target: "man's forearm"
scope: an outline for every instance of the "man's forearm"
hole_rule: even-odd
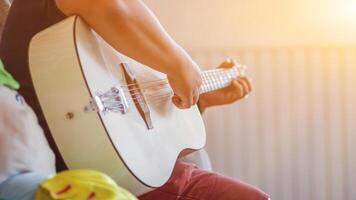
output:
[[[117,50],[124,54],[141,62],[157,70],[167,74],[174,74],[179,68],[179,66],[184,66],[190,59],[183,49],[168,35],[154,15],[145,5],[142,1],[138,0],[78,0],[74,1],[70,0],[56,0],[58,7],[67,15],[71,15],[75,14],[79,15],[97,32],[110,44]]]

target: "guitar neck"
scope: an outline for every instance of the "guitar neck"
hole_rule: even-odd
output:
[[[229,86],[231,82],[235,77],[239,76],[244,75],[245,66],[235,66],[229,69],[217,69],[205,71],[201,73],[203,81],[200,91],[201,94],[220,89]]]

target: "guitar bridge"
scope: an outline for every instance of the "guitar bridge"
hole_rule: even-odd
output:
[[[127,63],[120,63],[121,68],[124,74],[126,82],[128,85],[129,92],[138,111],[143,120],[146,125],[147,129],[150,130],[154,128],[153,125],[149,108],[141,90],[139,86],[135,76],[130,72],[129,67]]]
[[[108,91],[104,93],[100,92],[97,92],[97,93],[90,101],[89,105],[85,106],[84,110],[87,112],[95,112],[110,113],[108,112],[125,114],[127,113],[129,109],[129,105],[125,96],[125,94],[122,88],[118,87],[113,87]]]

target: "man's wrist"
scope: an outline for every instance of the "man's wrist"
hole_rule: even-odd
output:
[[[184,76],[187,72],[187,68],[192,65],[192,61],[193,62],[190,57],[180,46],[176,45],[174,49],[169,55],[169,59],[167,59],[167,63],[165,64],[167,68],[165,73],[173,78],[177,77],[178,76]]]
[[[207,107],[204,101],[205,100],[200,99],[197,104],[198,108],[200,112],[200,113],[204,113]]]

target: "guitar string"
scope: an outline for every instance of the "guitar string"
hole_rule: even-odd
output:
[[[230,71],[223,71],[223,72],[225,73],[221,73],[222,71],[217,71],[219,70],[215,70],[213,71],[209,71],[209,73],[204,73],[202,78],[206,81],[201,89],[201,93],[209,91],[222,87],[221,83],[218,83],[223,79],[225,82],[232,81],[227,79],[226,72],[232,72]],[[152,86],[147,86],[144,88],[142,93],[138,90],[140,90],[140,88],[131,89],[130,91],[125,91],[127,95],[128,94],[136,97],[131,98],[134,100],[137,99],[143,99],[142,94],[143,93],[145,93],[145,91],[144,90],[151,87],[156,87],[159,85],[150,85]],[[159,83],[160,87],[161,85],[162,87],[157,89],[157,90],[164,89],[169,89],[169,88],[164,86],[169,83]],[[160,95],[146,95],[150,97],[158,96]],[[225,75],[226,76],[221,79],[221,78],[224,74]],[[154,82],[156,81],[151,81]]]
[[[151,99],[153,97],[160,97],[162,94],[161,92],[161,94],[151,95],[143,95],[140,93],[141,94],[133,95],[133,97],[131,97],[132,100],[149,98]],[[173,96],[173,91],[167,91],[166,94],[172,94]],[[164,92],[163,95],[164,94],[165,94]]]
[[[231,81],[231,78],[225,77],[220,77],[221,76],[222,75],[215,74],[216,77],[207,77],[209,80],[210,81],[206,81],[206,86],[207,84],[209,86],[209,90],[213,90],[224,87],[225,85],[223,84]],[[136,100],[134,99],[140,99],[145,98],[141,96],[143,95],[143,94],[139,92],[135,93],[128,93],[134,97],[130,99]],[[166,89],[170,89],[169,93],[173,94],[170,88],[166,87],[162,87],[156,90]],[[151,97],[159,96],[161,95],[145,95],[145,97]],[[204,92],[205,92],[205,89],[202,87],[201,91]],[[218,77],[216,76],[219,76],[219,79]],[[224,83],[222,83],[223,80]]]
[[[140,85],[141,86],[148,85],[153,83],[153,84],[157,82],[168,81],[168,79],[166,78],[164,78],[162,79],[155,80],[151,81],[147,81],[142,83],[135,83],[124,85],[120,85],[120,87],[127,88],[125,87],[129,88],[131,86],[136,86]],[[204,72],[200,75],[204,76],[205,73],[210,72],[208,71]]]
[[[167,88],[168,89],[170,88],[168,87],[164,87],[169,84],[167,83],[161,83],[159,84],[150,86],[142,88],[137,88],[124,90],[125,93],[130,95],[134,95],[142,93],[144,93],[150,88],[154,88],[158,90]]]
[[[140,93],[139,89],[140,90],[142,90],[142,92],[146,92],[144,91],[147,90],[150,88],[154,88],[160,90],[158,89],[167,88],[169,87],[164,87],[169,84],[168,82],[166,83],[162,83],[155,85],[149,86],[142,88],[136,88],[125,90],[123,91],[126,92],[128,94],[136,94],[131,92],[135,92]],[[204,87],[204,85],[201,86]],[[160,87],[162,88],[159,88]]]
[[[168,94],[163,94],[158,98],[149,98],[148,100],[140,99],[135,99],[129,102],[128,103],[129,106],[131,106],[136,103],[147,102],[148,102],[148,104],[152,105],[156,105],[158,103],[165,101],[169,101],[171,96],[172,96],[172,93],[166,93]],[[112,103],[107,103],[110,104]]]
[[[143,96],[143,94],[141,93],[129,93],[133,95],[131,99],[133,101],[129,101],[128,104],[129,106],[133,106],[133,102],[135,104],[144,102],[148,102],[148,105],[154,106],[160,104],[164,102],[168,102],[173,94],[173,90],[167,91],[169,92],[158,94],[160,95],[149,95]],[[222,75],[217,73],[213,73],[208,76],[203,76],[202,78],[207,80],[206,84],[208,85],[210,90],[213,90],[223,86],[224,85],[219,85],[219,82],[223,81],[227,81],[225,82],[231,81],[232,77],[236,76],[236,74],[230,74],[230,78],[227,74],[222,74],[226,76],[220,76]],[[111,108],[111,110],[121,111],[121,107],[117,107],[115,108]],[[159,89],[168,89],[167,87],[163,87]],[[204,90],[203,87],[200,89]]]
[[[120,86],[121,88],[127,90],[125,91],[130,91],[142,89],[143,90],[147,88],[154,87],[158,86],[156,85],[161,85],[162,83],[159,82],[163,82],[163,84],[170,84],[168,82],[164,82],[169,80],[167,79],[159,79],[161,80],[154,81],[150,81],[150,83],[146,83],[146,82],[141,84],[139,83],[135,83],[127,85],[122,85]],[[129,88],[132,86],[141,86],[140,88],[132,88],[134,89]],[[144,86],[145,86],[147,87],[141,87]],[[147,86],[145,85],[149,85]],[[157,83],[158,82],[160,83]]]
[[[219,74],[215,73],[208,76],[204,76],[203,78],[205,82],[202,86],[201,88],[201,92],[204,92],[214,90],[225,86],[222,82],[229,82],[231,78],[229,78],[226,76],[222,76],[227,74]],[[126,91],[123,91],[127,94],[132,95],[134,96],[139,94],[144,93],[147,88],[161,86],[161,88],[157,88],[157,90],[164,89],[171,89],[167,87],[164,87],[169,83],[160,83],[160,85],[149,86],[141,89],[142,88],[137,88]]]
[[[122,85],[122,87],[126,87],[136,85],[138,84],[143,85],[148,84],[152,82],[160,81],[164,81],[168,79],[166,78],[162,78],[164,79],[161,79],[150,81],[145,82],[141,83],[135,83],[124,85]],[[215,72],[216,71],[224,71],[222,72],[228,71],[234,69],[232,68],[230,69],[215,69],[201,72],[201,74],[202,76],[206,74]]]
[[[212,87],[213,84],[218,84],[219,80],[220,82],[220,77],[217,76],[223,76],[224,74],[230,72],[228,71],[221,71],[225,73],[219,74],[216,72],[207,71],[210,73],[208,73],[202,74],[202,78],[205,79],[209,87]],[[141,90],[139,89],[144,90],[148,88],[155,87],[161,85],[165,85],[169,83],[167,82],[163,82],[165,83],[159,83],[155,85],[151,85],[144,87],[130,89],[130,88],[124,85],[120,86],[123,89],[125,89],[125,91],[130,91]],[[154,82],[158,82],[167,81],[167,79],[163,79],[155,81],[150,81],[151,83]],[[130,84],[130,86],[136,85],[140,85],[141,87],[141,84],[136,83],[134,84]],[[142,85],[146,85],[148,84],[144,84]]]
[[[153,106],[155,106],[163,103],[164,102],[168,102],[169,99],[167,98],[169,97],[168,95],[166,99],[162,99],[158,101],[153,102],[149,102],[148,105]],[[121,111],[121,108],[117,107],[119,108],[112,108],[109,110]],[[132,102],[131,103],[130,101],[129,106],[134,106]],[[141,102],[136,102],[139,103]]]
[[[148,100],[146,101],[145,99],[145,102],[149,102],[147,103],[150,105],[158,105],[158,104],[163,102],[165,101],[169,101],[171,96],[172,96],[172,93],[168,93],[166,94],[161,94],[159,98],[148,98]],[[144,99],[133,99],[132,101],[128,102],[128,106],[133,106],[134,104],[143,102]],[[108,103],[109,105],[114,103]]]
[[[207,71],[202,72],[201,75],[203,76],[221,72],[227,73],[232,70],[236,70],[234,69],[238,67],[233,67],[234,68],[228,69],[215,69]],[[141,86],[144,85],[153,83],[163,81],[167,81],[168,79],[166,78],[162,78],[164,79],[161,79],[150,81],[145,82],[141,83],[134,83],[125,85],[121,85],[121,87],[125,87],[141,85]],[[239,68],[243,68],[241,67],[239,67]]]
[[[149,95],[145,96],[145,97],[141,95],[136,97],[137,94],[135,94],[135,97],[137,98],[132,98],[131,97],[132,101],[128,102],[129,106],[133,106],[133,102],[134,104],[138,103],[142,103],[142,101],[148,102],[148,104],[153,106],[156,105],[169,101],[170,97],[174,94],[173,93],[172,91],[168,91],[167,93],[162,93],[159,95]],[[223,87],[223,85],[219,86],[215,83],[214,82],[217,82],[210,76],[204,77],[210,79],[210,81],[214,81],[212,82],[207,82],[208,85],[212,86],[215,84],[216,87]],[[236,74],[231,75],[231,77],[229,77],[225,74],[226,76],[222,78],[226,81],[226,82],[231,81],[232,77]],[[120,108],[113,108],[113,110],[121,111],[120,110]],[[215,87],[211,87],[210,89],[215,89]],[[214,76],[217,76],[219,74],[214,74]],[[168,89],[166,88],[160,88],[163,89]]]
[[[222,76],[224,80],[227,76],[227,73],[231,74],[231,72],[237,72],[238,69],[236,68],[233,68],[229,69],[218,69],[206,71],[202,73],[202,78],[205,79],[208,84],[207,83],[207,88],[208,90],[212,90],[216,87],[213,86],[219,87],[219,82],[217,81],[221,80],[221,78]],[[121,86],[122,88],[123,89],[127,91],[137,91],[141,89],[144,90],[151,87],[155,87],[159,85],[165,85],[169,82],[159,83],[156,85],[152,84],[153,83],[158,82],[167,81],[167,79],[161,79],[159,80],[151,81],[141,84],[143,85],[147,85],[150,83],[151,85],[145,87],[137,88],[130,89],[129,87],[125,88],[125,85]],[[135,83],[133,84],[126,85],[128,86],[139,85],[139,83]],[[203,92],[205,89],[203,84],[202,88]]]
[[[150,102],[150,103],[163,100],[163,101],[168,100],[172,99],[170,98],[173,97],[173,93],[169,92],[167,92],[167,93],[159,95],[160,96],[156,96],[148,98],[144,99],[146,98],[140,98],[132,99],[133,102],[139,101]]]
[[[168,97],[170,97],[174,94],[171,92],[166,92],[168,93],[163,93],[159,95],[153,97],[147,98],[146,96],[146,99],[141,98],[137,99],[131,99],[134,101],[132,102],[144,100],[150,102],[148,103],[153,103],[157,101],[164,100],[169,100]]]

